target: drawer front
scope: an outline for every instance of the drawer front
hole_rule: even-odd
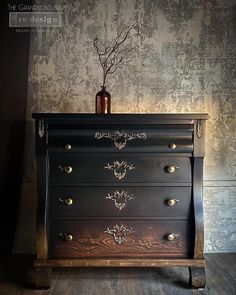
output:
[[[144,257],[188,257],[190,247],[189,235],[190,233],[189,222],[185,221],[143,221],[103,220],[85,221],[81,220],[77,221],[67,221],[63,220],[51,222],[49,250],[51,258],[95,257],[119,257],[123,256]]]
[[[191,160],[187,157],[159,157],[155,154],[124,154],[120,155],[110,154],[93,154],[89,155],[88,154],[77,156],[51,156],[49,159],[49,176],[51,182],[65,182],[69,183],[94,182],[106,183],[139,182],[191,182]]]
[[[111,152],[120,151],[125,152],[138,151],[169,152],[193,152],[193,130],[192,126],[169,126],[163,125],[151,127],[143,130],[143,126],[131,128],[126,126],[114,126],[114,129],[98,129],[95,125],[93,129],[75,129],[49,129],[49,151],[56,152],[61,152],[66,151],[70,153],[81,151],[87,151],[105,152],[103,151]]]
[[[188,219],[190,213],[191,191],[191,187],[124,187],[111,187],[51,187],[49,191],[50,205],[50,217],[56,217],[70,218],[75,217],[87,217],[91,218],[100,216],[107,217],[121,216],[122,217],[153,217],[159,218],[164,217],[184,219]]]

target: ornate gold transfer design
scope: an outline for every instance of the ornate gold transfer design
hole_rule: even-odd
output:
[[[97,139],[108,138],[114,141],[114,145],[120,150],[126,146],[127,142],[128,141],[136,139],[140,139],[144,140],[148,137],[147,136],[145,132],[141,132],[131,133],[124,131],[125,130],[121,131],[117,130],[112,133],[108,132],[96,132],[94,137]]]
[[[123,190],[121,191],[116,191],[111,194],[108,193],[108,196],[105,197],[105,199],[109,199],[113,201],[117,209],[121,210],[126,206],[128,201],[136,198],[132,195],[127,195],[129,194],[125,191]]]
[[[133,228],[129,229],[125,227],[127,226],[123,225],[114,225],[113,228],[109,229],[111,228],[107,227],[107,230],[103,232],[106,233],[113,235],[113,237],[116,243],[121,244],[125,241],[127,235],[131,233],[132,233],[136,232],[131,229]]]
[[[196,133],[198,138],[200,138],[201,137],[203,133],[203,129],[202,122],[201,120],[197,120],[196,127]]]
[[[44,135],[44,131],[45,133],[44,128],[45,130],[44,121],[43,120],[39,120],[38,123],[38,135],[42,138]]]
[[[135,168],[133,164],[129,164],[125,161],[119,162],[120,161],[115,161],[111,164],[109,163],[103,168],[113,170],[113,172],[116,178],[120,179],[119,180],[125,177],[127,170],[131,170],[135,169]]]

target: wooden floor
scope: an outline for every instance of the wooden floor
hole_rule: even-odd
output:
[[[207,287],[203,290],[191,290],[188,286],[188,278],[189,276],[187,268],[127,268],[105,268],[55,269],[53,273],[51,289],[42,291],[32,289],[33,282],[32,257],[28,256],[17,256],[5,258],[1,260],[0,284],[0,294],[3,295],[142,295],[188,295],[192,294],[217,295],[236,295],[236,254],[209,254],[205,255],[207,262]]]

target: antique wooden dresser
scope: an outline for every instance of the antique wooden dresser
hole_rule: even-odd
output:
[[[34,113],[37,168],[38,202],[37,217],[37,258],[35,262],[37,288],[50,288],[50,275],[52,267],[149,267],[184,266],[189,267],[190,275],[190,286],[197,288],[205,287],[205,261],[203,255],[204,239],[202,193],[205,121],[209,118],[207,114],[114,114],[106,115],[84,114],[60,114]]]

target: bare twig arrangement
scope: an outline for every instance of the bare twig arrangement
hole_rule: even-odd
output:
[[[119,32],[114,40],[110,42],[103,42],[97,37],[93,40],[93,44],[99,57],[99,61],[102,67],[103,75],[103,88],[106,82],[107,76],[113,74],[117,69],[121,67],[125,60],[127,62],[134,52],[139,52],[137,45],[137,40],[141,37],[140,30],[140,26],[138,23],[134,23],[125,27]]]

